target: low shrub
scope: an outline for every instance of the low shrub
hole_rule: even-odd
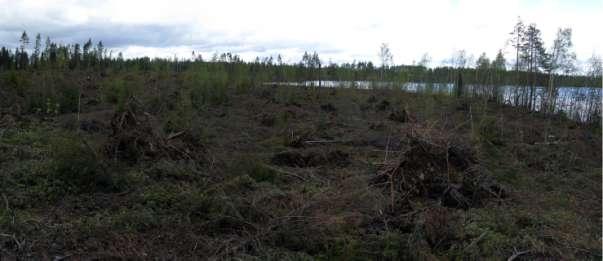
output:
[[[117,105],[119,111],[123,110],[130,97],[134,96],[142,91],[142,81],[135,77],[128,75],[122,78],[117,78],[109,80],[101,84],[101,97],[103,101]]]
[[[77,112],[78,108],[78,103],[79,95],[80,93],[78,89],[74,87],[68,87],[63,89],[62,88],[58,101],[58,103],[60,107],[60,111],[64,113],[75,112]]]
[[[104,173],[103,168],[93,149],[79,138],[66,137],[65,136],[56,137],[51,140],[51,160],[49,178],[53,192],[59,194],[76,194],[110,189],[112,185],[110,177]]]
[[[190,97],[192,105],[195,109],[203,109],[207,106],[214,106],[223,104],[228,102],[228,97],[227,93],[228,85],[228,77],[226,73],[222,72],[209,73],[209,72],[202,70],[197,70],[193,71],[189,71],[185,77],[184,86],[190,90]]]
[[[503,142],[500,128],[498,128],[496,118],[492,117],[484,117],[479,121],[478,126],[478,135],[479,139],[482,143],[486,143],[496,145],[502,145]]]

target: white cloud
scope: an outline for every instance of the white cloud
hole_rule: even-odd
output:
[[[575,49],[580,59],[587,59],[594,52],[601,53],[603,42],[597,21],[603,10],[602,3],[541,0],[522,1],[518,0],[495,1],[465,0],[388,1],[384,0],[362,1],[321,1],[317,0],[297,1],[239,1],[233,0],[211,1],[180,0],[162,1],[136,0],[81,1],[74,0],[0,0],[4,9],[0,11],[0,41],[15,44],[20,30],[36,31],[45,34],[60,34],[63,41],[73,40],[82,41],[81,37],[108,37],[115,49],[123,50],[128,56],[139,55],[171,57],[175,54],[188,57],[193,50],[209,53],[227,51],[238,52],[244,58],[281,53],[291,61],[296,61],[304,50],[319,52],[325,61],[376,60],[380,42],[389,42],[396,63],[409,63],[420,58],[423,53],[429,53],[436,63],[450,56],[455,50],[464,49],[476,56],[485,51],[492,58],[498,49],[502,50],[518,15],[527,23],[534,22],[541,28],[545,42],[550,44],[558,27],[573,27]],[[141,35],[124,36],[115,34],[136,34],[139,28],[151,28],[139,31]],[[70,39],[68,34],[76,35]]]

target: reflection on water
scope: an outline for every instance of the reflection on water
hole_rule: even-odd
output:
[[[601,88],[591,87],[557,87],[557,93],[552,95],[555,99],[554,103],[555,112],[562,112],[567,116],[573,119],[581,121],[590,121],[593,116],[599,117],[601,113]],[[316,81],[305,81],[303,82],[295,82],[265,83],[271,85],[273,84],[295,86],[315,87],[319,86],[329,88],[350,88],[365,89],[388,88],[399,88],[405,91],[419,93],[433,93],[452,94],[454,90],[454,84],[450,83],[406,83],[359,81]],[[498,97],[498,100],[506,104],[514,106],[520,104],[524,104],[529,94],[529,87],[513,86],[509,85],[501,86],[489,86],[465,85],[465,92],[474,95],[481,95],[491,97]],[[548,95],[546,88],[539,86],[534,88],[534,97],[533,101],[535,110],[540,111],[543,103]]]

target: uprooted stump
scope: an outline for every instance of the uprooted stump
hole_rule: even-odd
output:
[[[184,131],[172,133],[166,135],[161,132],[158,123],[152,115],[139,109],[135,101],[130,101],[125,111],[115,113],[111,121],[111,134],[105,147],[106,152],[111,158],[133,162],[163,158],[167,158],[175,160],[201,160],[202,146],[188,132]]]
[[[470,149],[457,146],[441,146],[415,138],[411,138],[410,148],[397,159],[386,164],[372,180],[372,183],[394,190],[406,198],[419,197],[439,198],[444,206],[464,209],[481,205],[484,199],[491,197],[504,197],[504,190],[481,169]]]

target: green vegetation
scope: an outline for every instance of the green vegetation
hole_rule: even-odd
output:
[[[224,101],[209,100],[200,107],[193,106],[192,89],[205,87],[191,83],[192,71],[166,77],[161,73],[150,73],[138,78],[119,71],[101,77],[100,88],[83,89],[81,114],[61,111],[55,114],[3,113],[4,122],[0,136],[0,185],[4,202],[0,218],[4,256],[15,257],[73,256],[78,257],[185,257],[263,259],[337,259],[506,258],[518,251],[530,251],[521,256],[528,258],[596,259],[600,257],[601,169],[600,136],[590,127],[562,118],[552,120],[478,99],[457,99],[451,96],[412,94],[391,90],[317,89],[257,86],[243,92],[231,84],[223,87]],[[378,182],[380,175],[409,156],[419,164],[405,165],[406,174],[440,175],[448,172],[454,180],[467,179],[474,169],[504,189],[504,196],[495,197],[477,193],[468,207],[456,207],[445,194],[405,196],[405,190],[392,190]],[[417,138],[435,147],[421,153],[413,144]],[[449,146],[449,171],[445,167],[446,156],[436,151],[442,145]],[[400,187],[419,189],[422,183],[402,183]],[[106,99],[127,93],[136,99]],[[463,161],[478,164],[463,172]],[[473,185],[458,183],[461,191]],[[29,77],[35,87],[37,77]],[[548,126],[547,138],[543,131]]]
[[[384,63],[379,68],[367,63],[322,66],[317,54],[306,54],[300,66],[267,60],[248,63],[231,54],[218,55],[211,61],[184,61],[142,58],[128,59],[108,57],[102,43],[66,46],[49,42],[48,47],[30,56],[22,49],[0,52],[0,96],[0,132],[0,256],[10,259],[44,259],[68,257],[79,259],[144,258],[177,259],[314,260],[506,259],[516,254],[524,259],[601,259],[601,143],[600,110],[591,112],[592,119],[580,123],[558,114],[505,105],[490,95],[460,88],[458,96],[439,93],[410,93],[376,84],[374,89],[293,87],[270,82],[326,79],[443,82],[471,83],[514,82],[516,77],[529,77],[531,83],[547,80],[556,72],[504,71],[502,54],[493,61],[480,57],[477,68],[433,68],[393,65],[385,44],[382,49]],[[591,81],[597,77],[556,76],[555,83]]]

